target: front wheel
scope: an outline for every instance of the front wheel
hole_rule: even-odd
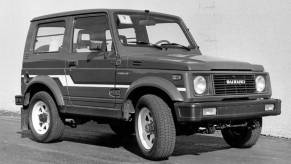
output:
[[[262,127],[262,118],[260,118],[255,120],[249,121],[247,126],[243,127],[230,128],[226,128],[221,131],[224,139],[230,146],[237,148],[247,148],[251,147],[256,144],[257,141],[260,136]]]
[[[148,94],[141,97],[138,102],[136,107],[135,122],[135,128],[137,141],[142,154],[147,158],[153,160],[160,160],[168,158],[174,150],[176,137],[176,132],[173,117],[171,111],[169,107],[160,97],[153,95]]]

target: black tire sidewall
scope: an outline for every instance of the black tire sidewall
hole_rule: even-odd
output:
[[[45,92],[38,92],[32,97],[31,102],[29,106],[29,126],[33,134],[34,139],[39,142],[44,142],[48,137],[50,135],[53,124],[53,118],[52,109],[55,108],[56,108],[56,106],[53,100],[50,95]],[[48,110],[49,114],[50,122],[49,128],[46,133],[42,134],[38,134],[34,128],[32,122],[32,111],[34,106],[38,101],[42,101],[43,102],[47,105],[49,109]]]
[[[256,143],[260,136],[262,127],[262,118],[258,118],[260,119],[256,119],[259,123],[260,125],[257,127],[253,129],[248,129],[246,126],[246,129],[242,129],[239,136],[234,135],[234,130],[236,129],[227,128],[229,129],[224,129],[221,131],[224,139],[230,146],[237,148],[247,148],[252,147]]]

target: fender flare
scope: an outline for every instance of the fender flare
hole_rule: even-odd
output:
[[[161,89],[164,92],[170,97],[172,101],[184,101],[184,99],[180,92],[174,84],[168,80],[163,78],[157,77],[152,76],[154,77],[149,76],[151,77],[144,77],[133,82],[128,89],[125,94],[125,101],[126,101],[132,92],[137,89],[141,87],[153,87]]]
[[[63,95],[60,89],[58,84],[52,78],[48,76],[40,75],[35,77],[28,83],[23,95],[25,96],[25,102],[27,101],[26,98],[26,94],[30,91],[31,87],[35,85],[36,84],[41,84],[47,87],[52,93],[56,101],[56,104],[59,106],[63,106],[65,105]]]

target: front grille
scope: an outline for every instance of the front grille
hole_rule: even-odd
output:
[[[233,75],[219,74],[215,74],[217,75],[213,75],[214,87],[214,94],[217,95],[234,95],[251,94],[255,93],[256,90],[255,79],[254,75]]]

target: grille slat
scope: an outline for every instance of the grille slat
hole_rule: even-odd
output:
[[[256,89],[254,77],[254,75],[234,75],[216,74],[218,75],[213,75],[214,89],[214,94],[217,95],[235,95],[250,94],[255,93]],[[227,84],[227,80],[234,81],[244,81],[244,83],[239,83]]]

